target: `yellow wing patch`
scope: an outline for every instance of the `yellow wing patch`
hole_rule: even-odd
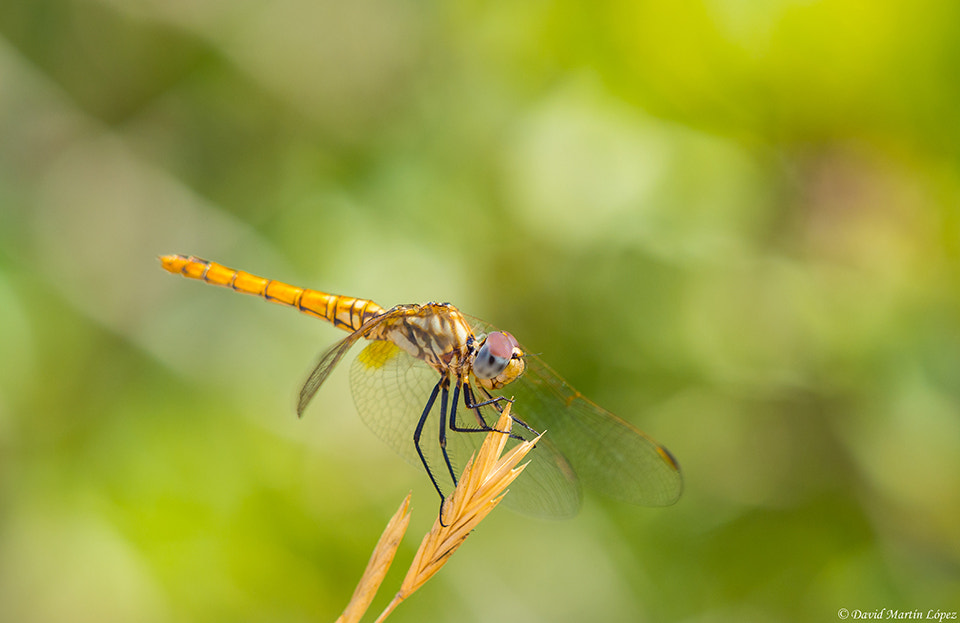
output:
[[[381,340],[376,340],[364,348],[361,353],[357,356],[357,361],[366,367],[376,369],[383,367],[390,360],[402,352],[400,348],[392,342]]]

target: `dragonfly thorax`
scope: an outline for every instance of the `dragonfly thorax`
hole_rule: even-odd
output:
[[[473,332],[463,315],[454,306],[447,303],[427,303],[422,305],[414,304],[397,306],[385,313],[390,318],[381,323],[367,338],[389,340],[412,356],[423,361],[444,375],[452,368],[456,370],[465,365],[471,354],[471,346],[475,342]]]
[[[386,318],[365,337],[390,341],[410,355],[425,362],[444,376],[450,375],[464,379],[472,372],[479,385],[489,390],[499,389],[519,377],[524,371],[523,353],[514,337],[509,333],[497,331],[476,338],[470,325],[460,311],[450,303],[427,303],[422,305],[414,304],[396,306],[384,314]]]

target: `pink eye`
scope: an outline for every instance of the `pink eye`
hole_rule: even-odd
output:
[[[497,358],[505,358],[509,359],[512,355],[513,349],[517,344],[516,340],[509,333],[503,332],[493,332],[487,336],[484,346],[488,349],[489,354]]]
[[[510,333],[502,332],[492,332],[486,336],[474,360],[473,371],[477,378],[484,379],[493,379],[503,372],[513,356],[514,348],[519,345]]]

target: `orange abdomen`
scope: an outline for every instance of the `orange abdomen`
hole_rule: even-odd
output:
[[[229,287],[236,291],[254,295],[276,303],[295,308],[306,314],[329,321],[335,326],[350,331],[357,331],[366,321],[386,311],[373,301],[337,295],[298,287],[235,270],[200,258],[177,255],[165,255],[160,257],[163,268],[171,272],[212,284]]]

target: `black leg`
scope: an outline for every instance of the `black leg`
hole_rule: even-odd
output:
[[[474,410],[478,419],[485,425],[480,415],[479,407],[492,404],[497,411],[502,413],[503,409],[500,402],[514,402],[501,396],[493,397],[484,389],[480,387],[480,391],[487,397],[485,401],[477,402],[470,386],[468,384],[465,388],[465,403],[467,407]],[[521,426],[536,436],[542,434],[531,427],[522,420],[511,413],[511,419],[517,424]],[[523,437],[511,433],[511,437],[517,439],[524,439]]]
[[[451,430],[459,432],[464,432],[464,429],[458,427],[456,419],[458,402],[459,402],[460,396],[461,383],[458,381],[454,387],[453,400],[451,404],[450,419],[450,426]]]
[[[440,380],[441,392],[441,399],[439,425],[439,445],[454,486],[457,486],[457,479],[447,451],[447,439],[446,435],[447,421],[447,407],[449,400],[449,377],[445,376]],[[455,402],[457,399],[457,391],[455,388],[454,395],[454,403],[451,409],[451,423],[453,422],[456,407]]]
[[[415,448],[424,467],[433,485],[441,498],[441,512],[445,497],[420,447],[420,440],[423,428],[436,399],[441,388],[442,378],[434,388],[423,410],[414,432],[413,439]],[[442,522],[442,511],[441,513],[441,524]]]
[[[494,432],[507,433],[489,425],[483,418],[480,408],[484,406],[493,405],[498,411],[502,411],[501,402],[511,402],[507,398],[501,397],[491,398],[479,403],[475,400],[471,385],[458,381],[454,394],[454,405],[451,410],[450,429],[457,432]],[[478,424],[477,428],[458,425],[456,419],[456,410],[457,394],[462,383],[463,387],[464,407],[473,411]],[[525,440],[520,436],[509,432],[510,439]],[[517,418],[512,419],[520,423],[525,427],[530,429]]]
[[[484,404],[476,405],[473,396],[472,391],[469,385],[459,380],[454,390],[454,400],[458,402],[461,386],[463,386],[464,407],[468,409],[473,410],[479,427],[475,428],[467,426],[461,426],[457,423],[456,414],[456,406],[451,410],[450,425],[451,430],[458,432],[489,432],[494,429],[486,423],[478,407],[485,406]]]

